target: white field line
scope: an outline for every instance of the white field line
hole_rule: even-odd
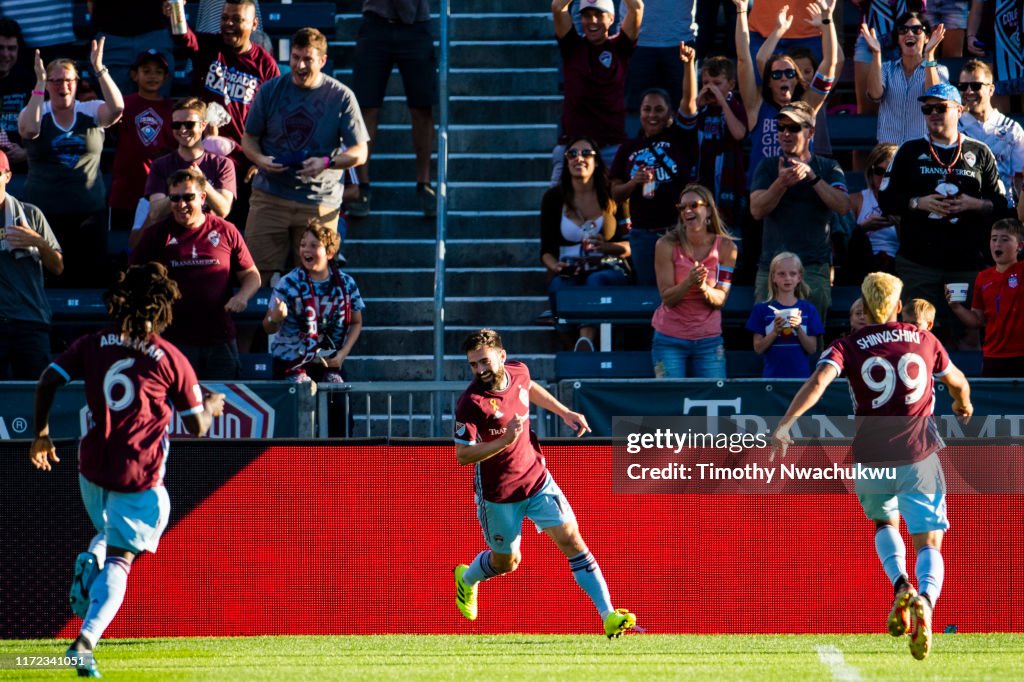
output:
[[[832,679],[842,682],[856,682],[862,680],[861,674],[858,668],[847,663],[841,650],[837,647],[833,645],[820,645],[816,647],[819,660],[829,669]]]

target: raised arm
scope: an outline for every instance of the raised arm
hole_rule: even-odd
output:
[[[882,75],[882,49],[874,28],[870,28],[865,24],[861,24],[860,32],[871,54],[872,58],[867,74],[866,89],[867,94],[871,100],[877,103],[881,101],[884,95]]]
[[[753,130],[757,122],[757,113],[760,108],[762,101],[760,93],[758,89],[750,51],[750,42],[749,29],[747,21],[747,0],[733,0],[736,7],[737,16],[735,30],[735,43],[737,58],[737,73],[740,95],[747,112],[748,126],[748,131]]]
[[[755,66],[758,72],[763,72],[767,60],[773,55],[780,40],[792,26],[793,20],[793,16],[789,12],[789,5],[784,5],[779,10],[774,30],[767,37],[756,55]]]
[[[925,90],[935,85],[943,82],[940,70],[935,58],[937,49],[944,38],[945,32],[944,24],[939,23],[932,31],[926,44],[924,52],[924,61],[934,65],[925,67]]]
[[[837,0],[820,0],[807,7],[808,17],[806,21],[811,25],[819,28],[822,33],[822,51],[823,57],[814,77],[815,83],[810,84],[803,100],[811,105],[814,110],[815,115],[822,106],[835,79],[836,67],[838,59],[838,43],[835,26],[832,17],[835,6]]]
[[[572,0],[553,0],[551,6],[554,22],[555,33],[557,40],[566,36],[570,31],[574,29],[571,15],[569,10]]]
[[[103,99],[103,103],[97,113],[97,123],[101,128],[106,128],[114,124],[120,119],[124,109],[124,102],[122,94],[110,74],[108,68],[103,65],[103,57],[105,37],[101,36],[98,40],[92,40],[90,59],[94,74],[98,82]]]
[[[637,40],[642,25],[644,5],[642,0],[623,0],[627,8],[626,13],[622,20],[620,27],[621,32],[633,41]]]
[[[681,115],[690,119],[697,114],[697,100],[698,82],[696,68],[696,51],[684,43],[680,43],[680,60],[683,64],[682,93],[678,109]]]
[[[42,111],[44,103],[47,78],[46,69],[38,49],[34,52],[34,69],[36,77],[36,84],[26,105],[18,115],[18,128],[20,136],[24,139],[34,139],[39,136],[41,125]]]

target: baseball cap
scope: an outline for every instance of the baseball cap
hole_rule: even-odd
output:
[[[809,110],[809,107],[800,107],[792,105],[785,105],[780,110],[776,118],[777,119],[785,117],[805,126],[809,127],[813,127],[815,122],[814,117]]]
[[[162,67],[164,70],[169,72],[169,65],[165,56],[156,50],[152,49],[139,53],[130,68],[134,70],[147,63],[155,63]]]
[[[922,102],[930,98],[951,101],[962,105],[961,97],[957,88],[948,83],[940,83],[932,86],[927,90],[923,96],[918,97],[918,101]]]
[[[587,9],[594,9],[615,16],[615,10],[613,0],[580,0],[580,4],[579,8],[580,12]]]
[[[11,170],[9,160],[5,153],[0,149],[0,172],[6,172]]]

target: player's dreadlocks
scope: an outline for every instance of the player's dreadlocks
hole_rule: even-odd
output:
[[[159,334],[172,322],[172,306],[181,296],[177,285],[169,276],[165,266],[155,261],[142,265],[132,266],[119,274],[117,281],[105,295],[109,315],[118,322],[122,333],[135,340],[144,340],[154,333]]]

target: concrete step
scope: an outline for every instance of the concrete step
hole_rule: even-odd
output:
[[[494,319],[496,310],[500,310],[501,316],[507,325],[532,325],[539,314],[549,308],[548,298],[544,296],[448,297],[445,303],[445,317],[447,324],[467,326],[482,324],[481,320]],[[410,298],[364,298],[368,310],[380,310],[387,309],[388,323],[394,325],[433,325],[435,317],[435,305],[432,297],[414,297]]]
[[[561,64],[557,44],[552,33],[550,38],[531,40],[451,40],[449,49],[450,67],[455,68],[482,68],[486,67],[507,68],[510,63],[525,68],[548,68]],[[355,37],[345,40],[333,40],[329,42],[329,54],[335,65],[349,65],[353,63],[355,47]],[[435,54],[438,47],[435,41]]]
[[[434,267],[436,259],[436,240],[429,239],[347,239],[344,252],[350,264],[365,268],[379,266],[389,270],[398,267],[410,267],[425,268]],[[528,267],[539,263],[539,239],[488,239],[483,243],[478,239],[459,240],[453,239],[447,241],[446,258],[446,267],[502,267],[510,265]]]
[[[449,121],[454,124],[483,124],[508,123],[525,124],[530,123],[545,124],[558,120],[561,114],[563,98],[559,94],[529,95],[455,95],[450,98]],[[412,120],[404,96],[386,96],[380,115],[380,123],[385,124],[401,124],[408,126]],[[389,134],[389,130],[385,129],[382,134]]]
[[[377,355],[427,355],[433,352],[433,328],[428,326],[409,327],[405,326],[365,326],[357,343],[361,352]],[[509,348],[515,348],[520,352],[532,354],[543,353],[554,353],[560,350],[557,339],[552,327],[538,326],[504,326],[500,331],[504,344]],[[472,326],[446,326],[444,335],[445,339],[444,348],[457,352],[467,335],[481,328],[482,322]],[[368,318],[372,325],[374,321],[371,310],[367,308]]]
[[[450,68],[449,73],[449,94],[453,96],[463,96],[484,93],[495,95],[551,95],[560,93],[560,70],[558,66],[531,68]],[[404,103],[404,89],[401,76],[396,67],[392,72],[387,85],[386,96],[399,97]],[[352,83],[352,69],[350,64],[332,71],[332,76],[351,87]]]
[[[383,356],[379,355],[354,355],[347,358],[344,365],[348,381],[380,381],[384,379],[395,381],[420,381],[433,379],[433,356],[424,354],[416,356],[410,355]],[[547,381],[554,377],[554,354],[540,354],[534,355],[518,353],[516,349],[508,348],[510,357],[526,362],[530,366],[532,376]],[[464,355],[445,355],[444,368],[445,380],[470,381],[470,372]],[[361,352],[360,344],[357,344],[355,351]]]
[[[506,40],[512,34],[523,39],[547,39],[554,40],[554,30],[552,18],[549,12],[511,13],[492,13],[482,14],[452,14],[449,23],[449,38],[459,40],[480,40],[485,39]],[[358,13],[348,13],[335,15],[335,38],[339,40],[355,40],[362,21],[362,15]],[[437,41],[440,35],[440,15],[432,11],[430,25],[431,33]]]
[[[497,151],[507,153],[550,152],[557,141],[557,122],[543,124],[539,123],[525,124],[452,124],[449,128],[449,153],[475,153]],[[378,131],[378,138],[374,152],[381,153],[409,152],[409,126],[405,124],[381,124]],[[398,130],[398,134],[390,133]]]
[[[498,182],[514,177],[542,180],[550,176],[551,159],[550,150],[546,152],[537,152],[517,154],[506,153],[450,154],[448,162],[448,176],[450,181]],[[412,177],[415,170],[415,156],[413,152],[411,135],[406,131],[407,146],[406,153],[389,153],[373,154],[371,161],[371,178],[396,181]],[[436,168],[436,152],[432,157],[432,168]],[[391,134],[400,134],[397,130]]]
[[[499,235],[503,238],[537,238],[539,231],[539,204],[536,209],[513,211],[448,211],[448,238],[479,238],[482,234]],[[348,225],[348,237],[354,239],[395,238],[436,238],[436,219],[424,219],[419,211],[400,211],[388,209],[377,201],[375,188],[370,217],[363,219],[350,219]]]
[[[448,269],[446,280],[446,294],[450,296],[539,296],[547,293],[544,268],[539,266],[528,268],[452,268]],[[389,270],[360,268],[346,268],[346,272],[355,278],[361,293],[378,297],[421,297],[433,295],[434,281],[434,268],[393,268]],[[387,318],[379,316],[367,322],[374,323]],[[480,322],[494,324],[493,320],[489,319]],[[374,311],[367,311],[367,316],[372,316]]]
[[[523,181],[521,182],[451,182],[448,186],[449,199],[448,204],[449,210],[461,211],[468,210],[508,210],[539,209],[542,196],[549,187],[547,181]],[[371,211],[375,206],[379,209],[414,211],[420,210],[415,190],[415,181],[407,182],[374,182],[372,188],[372,202]]]

